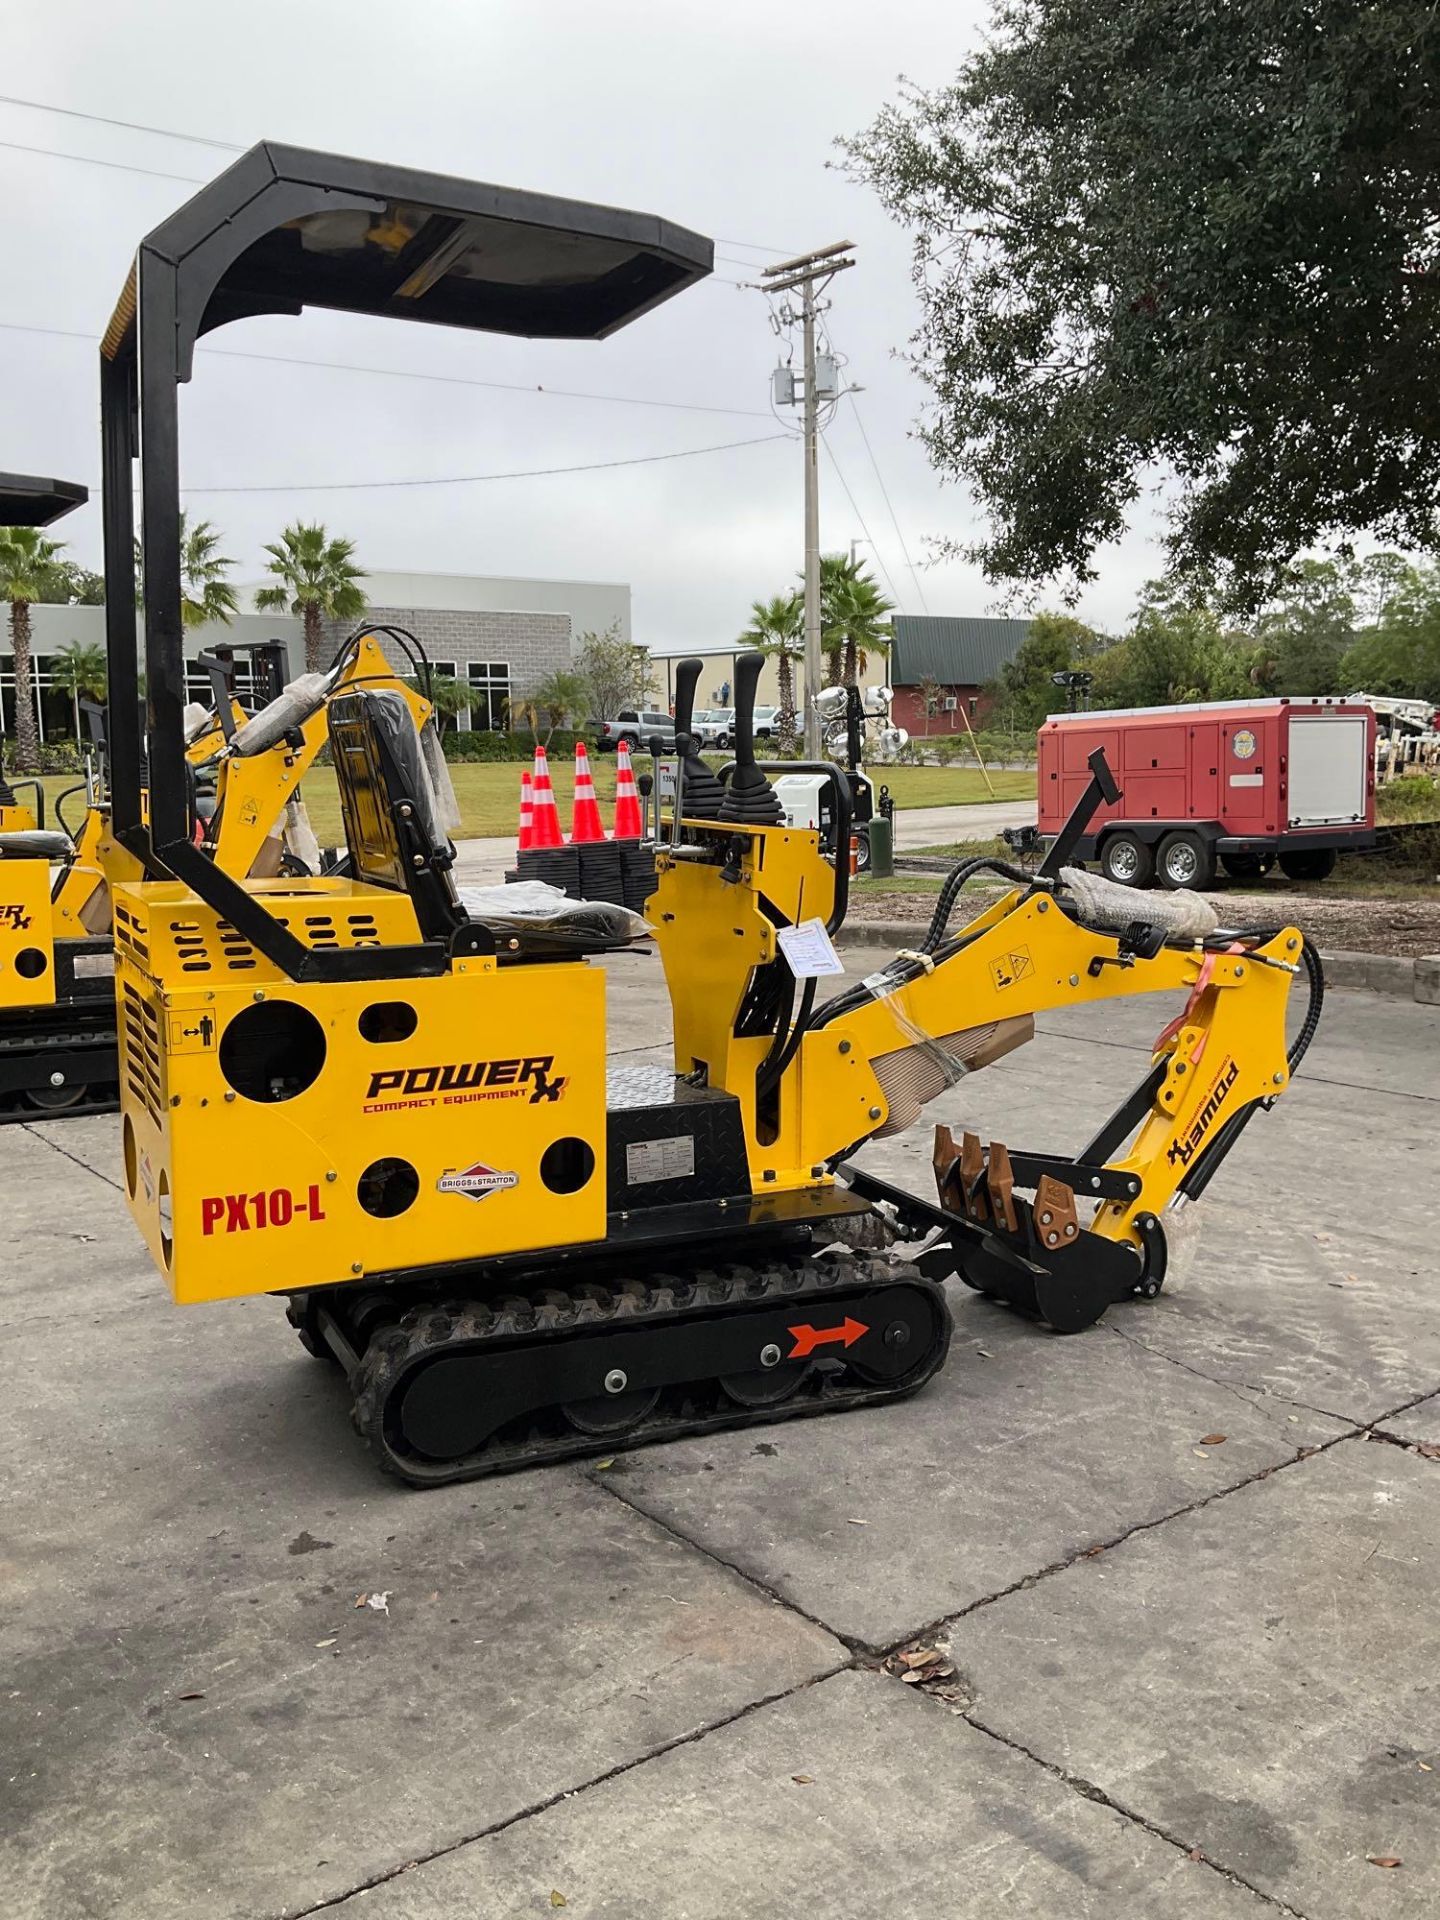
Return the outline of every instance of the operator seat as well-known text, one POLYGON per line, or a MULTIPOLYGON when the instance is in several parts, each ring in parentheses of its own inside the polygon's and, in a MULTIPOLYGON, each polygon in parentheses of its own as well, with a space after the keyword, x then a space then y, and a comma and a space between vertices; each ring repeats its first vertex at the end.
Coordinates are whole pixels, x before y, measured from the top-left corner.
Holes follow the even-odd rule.
POLYGON ((44 859, 51 862, 63 862, 69 859, 73 851, 72 843, 66 834, 54 830, 34 829, 0 833, 0 859, 44 859))
POLYGON ((470 919, 457 897, 450 872, 455 852, 439 821, 438 809, 413 717, 401 693, 384 689, 356 689, 334 697, 328 710, 328 733, 338 780, 345 833, 354 877, 369 884, 410 894, 422 939, 449 939, 470 919))

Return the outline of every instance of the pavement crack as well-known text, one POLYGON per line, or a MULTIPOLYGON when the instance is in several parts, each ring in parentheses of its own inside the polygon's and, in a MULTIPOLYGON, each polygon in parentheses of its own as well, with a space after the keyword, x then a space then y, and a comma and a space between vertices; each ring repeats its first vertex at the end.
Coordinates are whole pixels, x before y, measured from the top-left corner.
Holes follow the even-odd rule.
POLYGON ((681 1544, 722 1568, 773 1603, 802 1619, 855 1653, 873 1651, 862 1643, 851 1638, 785 1596, 758 1576, 687 1533, 668 1519, 662 1518, 626 1495, 622 1483, 594 1469, 581 1469, 584 1478, 619 1501, 629 1511, 638 1515, 681 1544))
POLYGON ((971 1709, 964 1709, 962 1717, 977 1731, 1027 1759, 1079 1795, 1106 1808, 1235 1886, 1251 1894, 1290 1920, 1307 1920, 1300 1910, 1264 1890, 1231 1868, 1212 1858, 1201 1849, 1116 1799, 1097 1784, 1047 1759, 1011 1736, 1001 1732, 981 1718, 971 1709))
POLYGON ((1107 1540, 1093 1542, 1059 1559, 918 1628, 912 1629, 886 1646, 864 1649, 881 1660, 916 1642, 932 1641, 936 1636, 948 1636, 954 1624, 1017 1593, 1024 1592, 1088 1559, 1113 1551, 1138 1536, 1168 1525, 1175 1520, 1200 1511, 1275 1475, 1286 1472, 1341 1443, 1356 1438, 1364 1429, 1353 1425, 1345 1431, 1297 1450, 1290 1458, 1271 1463, 1237 1481, 1148 1520, 1138 1521, 1107 1540))
POLYGON ((34 1125, 21 1122, 23 1131, 70 1161, 85 1172, 123 1194, 124 1190, 121 1182, 100 1172, 94 1167, 45 1134, 38 1131, 34 1125))
POLYGON ((1353 1418, 1275 1393, 1262 1384, 1243 1382, 1238 1384, 1208 1373, 1202 1369, 1163 1350, 1152 1346, 1113 1322, 1106 1321, 1105 1331, 1115 1334, 1146 1353, 1180 1369, 1200 1380, 1230 1394, 1252 1411, 1258 1411, 1271 1418, 1266 1408, 1257 1407, 1254 1395, 1277 1402, 1281 1405, 1294 1406, 1338 1421, 1357 1432, 1365 1424, 1353 1418))
POLYGON ((308 1916, 333 1911, 398 1878, 493 1837, 560 1804, 640 1768, 679 1749, 693 1745, 763 1709, 798 1696, 833 1676, 827 1671, 765 1695, 715 1719, 601 1771, 575 1785, 560 1788, 487 1825, 371 1875, 344 1892, 274 1916, 272 1920, 308 1920, 308 1916))

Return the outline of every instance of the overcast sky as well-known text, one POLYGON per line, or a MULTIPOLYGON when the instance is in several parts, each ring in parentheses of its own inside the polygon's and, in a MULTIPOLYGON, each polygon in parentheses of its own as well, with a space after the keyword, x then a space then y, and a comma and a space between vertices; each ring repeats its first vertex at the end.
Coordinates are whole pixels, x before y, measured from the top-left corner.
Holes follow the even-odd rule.
MULTIPOLYGON (((923 565, 926 535, 964 536, 974 520, 965 494, 939 485, 912 431, 923 389, 896 357, 916 322, 907 240, 864 190, 830 167, 835 136, 864 126, 904 74, 929 83, 949 77, 980 31, 985 11, 970 0, 784 8, 743 0, 703 8, 678 0, 148 0, 72 0, 7 9, 0 91, 46 104, 247 146, 263 137, 656 212, 716 239, 716 275, 602 344, 534 343, 322 313, 241 323, 212 336, 182 397, 182 467, 191 511, 214 519, 247 578, 259 571, 262 543, 300 513, 353 538, 368 567, 620 580, 633 585, 636 637, 649 644, 726 640, 742 627, 751 598, 785 588, 803 563, 799 442, 783 439, 660 464, 573 475, 393 490, 293 492, 295 486, 489 473, 627 459, 778 434, 767 391, 779 350, 762 296, 737 288, 747 268, 841 239, 857 242, 857 267, 834 281, 831 330, 864 393, 838 407, 822 459, 822 545, 833 551, 866 534, 903 611, 961 614, 1003 610, 995 591, 971 568, 923 565), (262 363, 235 354, 269 354, 671 403, 666 408, 262 363)), ((222 148, 0 103, 8 273, 0 281, 0 466, 98 482, 96 352, 137 241, 195 187, 232 160, 222 148)), ((1153 523, 1101 557, 1101 578, 1080 609, 1101 624, 1119 624, 1157 560, 1153 523)), ((61 529, 85 564, 100 565, 99 498, 61 529)))

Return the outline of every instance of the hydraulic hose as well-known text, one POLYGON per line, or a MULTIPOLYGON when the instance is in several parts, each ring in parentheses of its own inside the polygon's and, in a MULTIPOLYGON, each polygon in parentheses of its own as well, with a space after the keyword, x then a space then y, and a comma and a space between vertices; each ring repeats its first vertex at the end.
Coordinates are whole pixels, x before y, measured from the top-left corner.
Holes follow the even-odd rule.
POLYGON ((969 880, 982 871, 994 872, 1018 885, 1031 886, 1034 876, 1003 860, 992 856, 978 856, 958 863, 948 874, 942 888, 930 923, 919 950, 931 955, 943 940, 959 894, 969 880))
POLYGON ((87 791, 86 784, 82 782, 62 791, 56 797, 52 803, 53 810, 62 829, 73 844, 77 839, 77 835, 66 819, 63 810, 64 802, 76 793, 87 791))
POLYGON ((777 1085, 790 1064, 808 1028, 816 993, 817 981, 811 976, 804 983, 798 1014, 787 1038, 784 1022, 777 1028, 774 1044, 759 1068, 757 1075, 757 1092, 762 1098, 777 1085))
POLYGON ((1310 1045, 1318 1026, 1324 999, 1325 985, 1322 965, 1318 951, 1308 937, 1302 936, 1302 960, 1307 973, 1309 988, 1309 997, 1305 1016, 1298 1034, 1288 1050, 1287 1059, 1289 1071, 1292 1078, 1310 1045))
MULTIPOLYGON (((1325 988, 1323 968, 1319 953, 1311 940, 1302 934, 1301 961, 1307 976, 1308 994, 1306 1012, 1299 1031, 1287 1051, 1287 1065, 1291 1078, 1307 1052, 1317 1030, 1323 1007, 1325 988)), ((1219 933, 1211 937, 1213 941, 1230 942, 1239 939, 1264 944, 1276 938, 1283 928, 1249 928, 1219 933)))

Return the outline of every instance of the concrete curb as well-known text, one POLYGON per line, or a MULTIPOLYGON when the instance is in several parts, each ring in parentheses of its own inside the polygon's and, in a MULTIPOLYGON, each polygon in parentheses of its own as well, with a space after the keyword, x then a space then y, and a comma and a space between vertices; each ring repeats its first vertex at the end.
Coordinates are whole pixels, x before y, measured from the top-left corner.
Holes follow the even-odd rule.
MULTIPOLYGON (((1440 955, 1413 958, 1340 950, 1321 952, 1327 989, 1369 991, 1389 997, 1411 999, 1420 1004, 1440 1006, 1440 955)), ((845 923, 837 939, 840 947, 885 949, 891 952, 916 945, 924 933, 924 922, 858 921, 845 923)))

